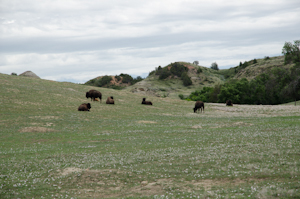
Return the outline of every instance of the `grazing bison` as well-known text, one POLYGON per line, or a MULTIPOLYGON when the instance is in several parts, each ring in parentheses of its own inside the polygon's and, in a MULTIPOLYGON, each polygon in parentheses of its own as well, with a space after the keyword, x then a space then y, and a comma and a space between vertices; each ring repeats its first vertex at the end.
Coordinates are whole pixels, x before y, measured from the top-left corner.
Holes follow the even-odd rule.
POLYGON ((78 111, 89 111, 91 108, 91 104, 89 103, 84 103, 82 104, 78 107, 78 111))
POLYGON ((146 98, 143 98, 143 100, 141 104, 150 105, 152 105, 152 102, 150 101, 146 101, 146 98))
POLYGON ((113 96, 111 96, 107 98, 106 103, 107 104, 114 104, 114 101, 113 96))
POLYGON ((101 102, 102 96, 101 92, 100 92, 96 90, 91 90, 87 92, 86 93, 86 98, 91 98, 91 102, 93 99, 95 101, 96 98, 99 98, 100 100, 100 104, 101 102))
POLYGON ((202 109, 204 113, 204 103, 202 101, 198 101, 195 103, 195 107, 193 109, 195 114, 196 113, 198 109, 198 113, 200 109, 202 113, 202 109))
POLYGON ((233 106, 233 104, 231 100, 227 100, 226 102, 226 106, 233 106))

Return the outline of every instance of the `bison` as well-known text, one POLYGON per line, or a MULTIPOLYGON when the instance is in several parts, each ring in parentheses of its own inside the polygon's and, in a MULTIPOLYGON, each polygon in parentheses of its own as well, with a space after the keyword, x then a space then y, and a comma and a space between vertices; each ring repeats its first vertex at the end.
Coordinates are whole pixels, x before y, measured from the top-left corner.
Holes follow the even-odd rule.
POLYGON ((233 104, 231 100, 227 100, 226 102, 226 106, 233 106, 233 104))
POLYGON ((204 113, 204 103, 202 101, 198 101, 195 103, 195 107, 193 109, 195 114, 196 113, 198 109, 198 113, 200 109, 202 113, 202 109, 204 113))
POLYGON ((84 103, 82 104, 78 107, 78 111, 89 111, 91 108, 91 104, 89 103, 84 103))
POLYGON ((97 98, 96 98, 92 101, 101 101, 97 98))
POLYGON ((107 98, 106 103, 107 104, 114 104, 114 101, 113 96, 111 96, 107 98))
POLYGON ((150 101, 146 101, 146 98, 143 98, 143 100, 141 104, 150 105, 152 105, 152 102, 150 101))
POLYGON ((100 104, 101 102, 102 96, 101 92, 100 92, 96 90, 88 90, 90 91, 86 92, 86 98, 91 98, 91 102, 93 99, 95 101, 96 98, 99 98, 100 100, 100 104))

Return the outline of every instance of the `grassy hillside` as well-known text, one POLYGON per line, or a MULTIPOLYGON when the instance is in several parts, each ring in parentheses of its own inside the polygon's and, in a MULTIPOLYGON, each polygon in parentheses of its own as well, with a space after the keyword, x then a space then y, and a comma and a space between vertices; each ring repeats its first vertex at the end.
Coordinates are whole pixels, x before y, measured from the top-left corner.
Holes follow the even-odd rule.
MULTIPOLYGON (((133 85, 126 88, 126 90, 136 93, 140 93, 146 95, 152 96, 167 97, 171 98, 178 99, 178 94, 189 95, 193 91, 201 89, 205 86, 214 86, 215 84, 219 84, 223 83, 225 79, 224 79, 223 75, 218 73, 218 71, 208 68, 202 66, 198 66, 190 63, 184 62, 177 62, 185 66, 189 69, 187 73, 189 77, 190 77, 192 81, 192 85, 188 86, 183 86, 183 82, 180 78, 176 77, 170 77, 164 80, 160 80, 158 75, 153 74, 148 76, 147 78, 133 85), (197 74, 199 68, 203 71, 197 74)), ((164 66, 167 67, 169 66, 164 66)))
POLYGON ((178 94, 188 95, 192 92, 196 90, 202 90, 203 87, 213 87, 218 84, 222 84, 226 81, 232 79, 240 79, 245 78, 250 80, 263 73, 267 73, 270 74, 273 68, 278 67, 287 69, 291 68, 293 64, 284 65, 284 56, 278 56, 276 57, 266 57, 262 59, 256 59, 245 61, 242 65, 238 65, 229 69, 214 70, 206 67, 200 66, 185 62, 178 62, 189 68, 188 74, 192 81, 192 85, 186 87, 182 84, 182 80, 179 78, 168 78, 164 80, 160 80, 158 75, 152 74, 142 81, 135 84, 126 88, 126 90, 133 92, 145 94, 145 95, 165 97, 178 98, 178 94), (202 72, 198 73, 196 71, 200 68, 202 72))
MULTIPOLYGON (((104 87, 110 87, 119 89, 124 88, 122 89, 135 93, 139 93, 148 96, 167 97, 175 99, 178 99, 178 95, 181 94, 187 96, 196 90, 202 90, 203 87, 214 87, 215 85, 222 84, 226 81, 232 79, 240 79, 245 78, 250 80, 263 73, 270 73, 273 67, 277 67, 289 69, 293 64, 284 65, 284 56, 278 56, 276 57, 266 57, 262 59, 256 59, 245 61, 242 65, 238 65, 229 69, 214 70, 203 66, 195 65, 191 63, 185 62, 175 62, 183 65, 189 69, 187 73, 192 81, 192 85, 188 86, 184 86, 183 81, 179 78, 181 77, 171 76, 168 78, 161 80, 159 79, 159 75, 156 75, 153 73, 143 80, 133 84, 124 83, 120 80, 116 80, 114 76, 110 76, 112 79, 109 86, 105 85, 104 87), (201 71, 200 73, 196 72, 200 69, 201 71)), ((98 77, 89 81, 85 84, 96 85, 97 80, 103 77, 98 77)), ((168 65, 161 68, 169 68, 171 64, 168 65)))
POLYGON ((293 65, 294 64, 290 64, 284 65, 284 56, 277 56, 275 57, 266 57, 262 59, 256 59, 257 63, 253 63, 253 60, 246 62, 246 65, 238 66, 227 69, 220 70, 219 73, 223 75, 227 79, 233 79, 231 78, 240 79, 245 78, 249 80, 250 80, 263 73, 270 73, 272 69, 272 68, 277 67, 288 69, 292 67, 293 65))
POLYGON ((299 168, 300 142, 300 106, 287 105, 273 106, 248 106, 244 105, 227 107, 223 104, 205 104, 205 114, 193 114, 193 102, 167 98, 146 97, 153 102, 153 106, 141 105, 143 95, 135 94, 125 90, 118 91, 113 89, 95 88, 103 93, 104 99, 113 95, 116 103, 112 105, 91 101, 92 107, 90 112, 80 112, 76 110, 81 103, 91 102, 85 98, 85 92, 96 87, 0 74, 0 191, 0 198, 198 198, 246 198, 300 198, 299 168))

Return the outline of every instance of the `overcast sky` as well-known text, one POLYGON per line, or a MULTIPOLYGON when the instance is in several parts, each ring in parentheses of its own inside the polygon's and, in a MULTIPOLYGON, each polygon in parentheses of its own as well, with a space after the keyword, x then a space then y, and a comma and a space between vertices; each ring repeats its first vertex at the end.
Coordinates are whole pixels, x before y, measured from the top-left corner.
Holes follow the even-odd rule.
POLYGON ((300 0, 151 0, 91 0, 87 1, 77 0, 0 0, 0 73, 9 74, 13 72, 20 74, 28 70, 33 72, 44 79, 82 83, 98 76, 107 75, 118 75, 122 73, 144 77, 158 66, 165 66, 170 63, 178 61, 192 62, 198 60, 200 65, 210 67, 212 62, 217 62, 220 69, 230 68, 238 65, 240 61, 244 62, 256 58, 261 58, 281 55, 282 48, 285 42, 300 39, 300 0))

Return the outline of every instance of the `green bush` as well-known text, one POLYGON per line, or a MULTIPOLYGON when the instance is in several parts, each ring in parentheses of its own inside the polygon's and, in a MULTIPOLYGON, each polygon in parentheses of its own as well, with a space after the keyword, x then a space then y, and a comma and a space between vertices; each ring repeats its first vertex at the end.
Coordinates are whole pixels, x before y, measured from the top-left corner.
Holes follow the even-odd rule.
POLYGON ((181 78, 185 87, 186 86, 192 85, 192 83, 191 79, 187 74, 186 72, 185 72, 181 74, 181 78))
POLYGON ((116 81, 120 81, 121 80, 121 76, 116 75, 115 78, 116 79, 118 80, 116 81))
POLYGON ((170 76, 172 75, 170 71, 169 71, 167 67, 166 67, 162 70, 160 70, 159 75, 159 79, 161 80, 165 79, 170 76))
POLYGON ((188 68, 181 64, 177 62, 176 62, 172 64, 171 63, 170 73, 171 71, 172 75, 177 75, 175 76, 181 77, 183 73, 187 72, 188 70, 188 68))
POLYGON ((178 97, 182 100, 186 99, 185 98, 183 94, 179 94, 178 97))
POLYGON ((201 68, 198 68, 197 70, 197 74, 202 73, 203 72, 201 68))
POLYGON ((204 88, 200 91, 196 91, 191 93, 191 94, 186 98, 191 100, 194 101, 198 101, 209 102, 211 101, 211 97, 213 89, 214 88, 208 87, 202 87, 204 88))
POLYGON ((123 79, 122 80, 123 83, 132 83, 133 81, 133 79, 130 75, 121 73, 120 75, 123 79))
POLYGON ((112 79, 112 77, 110 76, 103 76, 103 77, 97 80, 96 79, 95 85, 99 87, 101 87, 109 84, 112 79))

